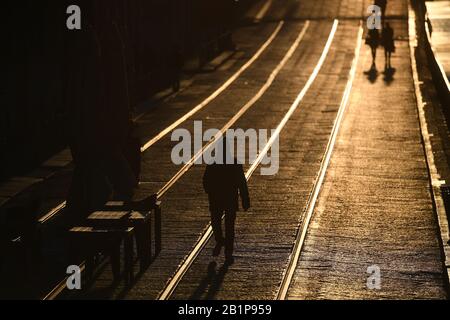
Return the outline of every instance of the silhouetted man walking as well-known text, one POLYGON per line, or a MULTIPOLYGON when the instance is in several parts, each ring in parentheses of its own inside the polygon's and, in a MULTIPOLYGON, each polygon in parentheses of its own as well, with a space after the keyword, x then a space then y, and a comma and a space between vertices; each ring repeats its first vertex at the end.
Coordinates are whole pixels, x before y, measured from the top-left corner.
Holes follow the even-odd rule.
POLYGON ((233 255, 235 232, 235 225, 236 213, 239 208, 239 193, 242 200, 242 207, 246 212, 250 207, 250 202, 247 184, 242 165, 238 163, 236 159, 231 159, 231 161, 224 161, 230 157, 225 156, 227 151, 226 142, 222 142, 224 146, 223 163, 216 163, 207 166, 204 174, 203 181, 204 189, 208 195, 211 215, 211 223, 214 235, 216 241, 216 245, 213 251, 213 256, 219 256, 222 246, 225 246, 225 250, 226 264, 231 265, 234 261, 233 255), (225 215, 225 237, 223 237, 222 228, 222 216, 225 215))

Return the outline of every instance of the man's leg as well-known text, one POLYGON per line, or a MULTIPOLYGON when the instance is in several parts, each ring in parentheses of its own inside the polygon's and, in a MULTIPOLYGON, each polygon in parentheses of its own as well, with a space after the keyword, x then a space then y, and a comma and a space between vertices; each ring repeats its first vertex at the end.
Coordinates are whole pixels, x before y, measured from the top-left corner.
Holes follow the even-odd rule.
POLYGON ((389 59, 388 56, 388 52, 385 48, 385 70, 387 69, 389 65, 388 60, 389 59))
POLYGON ((216 245, 213 251, 213 256, 216 256, 220 254, 221 247, 223 246, 224 242, 224 240, 222 230, 222 215, 223 211, 216 208, 210 208, 211 220, 211 224, 213 231, 214 237, 216 241, 216 245))
POLYGON ((372 58, 372 67, 376 66, 375 65, 376 55, 376 49, 373 45, 371 48, 372 58))
POLYGON ((235 229, 236 211, 232 210, 234 211, 227 211, 225 215, 225 252, 226 259, 229 260, 233 258, 234 245, 235 235, 235 229))

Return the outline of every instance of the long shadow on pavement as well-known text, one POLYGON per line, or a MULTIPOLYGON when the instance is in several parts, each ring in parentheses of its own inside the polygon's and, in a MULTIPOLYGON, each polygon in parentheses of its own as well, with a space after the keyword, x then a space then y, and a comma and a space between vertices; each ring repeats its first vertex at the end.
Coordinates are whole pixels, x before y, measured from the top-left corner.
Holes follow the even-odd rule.
POLYGON ((391 67, 388 68, 387 67, 383 73, 383 76, 384 74, 383 81, 387 84, 385 85, 390 85, 394 79, 394 75, 396 71, 396 69, 391 67))
POLYGON ((371 68, 367 71, 364 71, 364 73, 367 77, 368 79, 371 83, 375 83, 377 78, 378 78, 379 73, 375 65, 373 64, 371 68))
POLYGON ((197 288, 190 298, 192 300, 198 300, 202 299, 211 300, 215 298, 224 280, 225 276, 228 271, 229 267, 226 263, 222 265, 216 273, 217 262, 213 261, 207 266, 207 273, 204 279, 202 280, 197 288), (202 296, 205 292, 206 294, 203 298, 202 296))

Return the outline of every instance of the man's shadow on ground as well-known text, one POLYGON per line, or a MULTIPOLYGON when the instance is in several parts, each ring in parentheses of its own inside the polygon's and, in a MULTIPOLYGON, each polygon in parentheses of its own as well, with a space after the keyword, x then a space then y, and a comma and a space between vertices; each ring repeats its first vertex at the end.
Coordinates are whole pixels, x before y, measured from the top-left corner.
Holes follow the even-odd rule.
POLYGON ((388 85, 392 84, 391 83, 394 79, 394 75, 396 71, 396 69, 391 67, 386 67, 383 73, 384 77, 383 78, 384 82, 388 85))
POLYGON ((371 68, 367 71, 364 71, 364 73, 367 77, 368 79, 371 83, 375 83, 378 77, 379 73, 377 69, 375 64, 372 64, 371 68))
POLYGON ((217 294, 224 280, 224 278, 229 268, 229 264, 223 264, 216 272, 217 262, 213 261, 209 263, 207 269, 207 273, 206 275, 190 298, 192 300, 201 300, 199 299, 213 300, 217 294))
MULTIPOLYGON (((383 76, 383 81, 387 84, 385 85, 390 85, 394 79, 394 75, 396 71, 396 69, 391 67, 386 67, 384 71, 382 72, 383 76)), ((378 71, 375 64, 373 64, 369 70, 363 72, 371 83, 375 83, 380 73, 378 71)))

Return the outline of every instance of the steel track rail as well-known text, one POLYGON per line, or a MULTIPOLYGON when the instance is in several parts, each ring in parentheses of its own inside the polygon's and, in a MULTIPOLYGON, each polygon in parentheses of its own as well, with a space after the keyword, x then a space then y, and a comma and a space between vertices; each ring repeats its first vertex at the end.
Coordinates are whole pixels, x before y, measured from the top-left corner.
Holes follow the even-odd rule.
POLYGON ((278 300, 285 300, 287 297, 288 291, 302 251, 308 228, 317 202, 327 169, 329 165, 341 123, 347 107, 356 72, 362 41, 363 30, 361 22, 359 29, 354 56, 347 83, 343 96, 323 158, 322 159, 319 171, 314 183, 312 190, 308 199, 307 205, 304 212, 304 216, 297 230, 297 233, 292 252, 289 258, 288 265, 284 273, 276 298, 278 300))
MULTIPOLYGON (((327 41, 320 58, 308 80, 290 108, 281 121, 265 146, 261 151, 255 161, 246 173, 246 179, 249 180, 254 172, 268 152, 273 144, 278 138, 281 131, 285 126, 292 115, 296 110, 316 78, 327 56, 336 32, 338 25, 338 20, 334 20, 334 22, 327 41)), ((157 300, 168 300, 175 291, 178 285, 195 260, 206 245, 211 237, 213 233, 210 223, 199 239, 190 253, 184 259, 173 276, 167 283, 165 287, 160 293, 157 300)))

